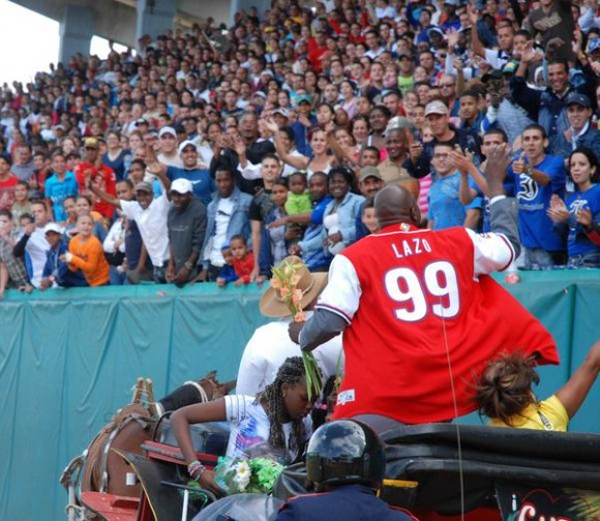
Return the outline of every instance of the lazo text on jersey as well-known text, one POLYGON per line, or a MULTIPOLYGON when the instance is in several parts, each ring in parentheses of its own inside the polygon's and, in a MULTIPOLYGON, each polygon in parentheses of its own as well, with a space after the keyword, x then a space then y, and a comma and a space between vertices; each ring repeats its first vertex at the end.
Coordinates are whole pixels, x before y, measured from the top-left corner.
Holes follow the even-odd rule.
POLYGON ((398 258, 404 258, 410 256, 432 251, 430 245, 426 239, 416 237, 402 240, 400 244, 391 243, 391 246, 395 256, 398 258))

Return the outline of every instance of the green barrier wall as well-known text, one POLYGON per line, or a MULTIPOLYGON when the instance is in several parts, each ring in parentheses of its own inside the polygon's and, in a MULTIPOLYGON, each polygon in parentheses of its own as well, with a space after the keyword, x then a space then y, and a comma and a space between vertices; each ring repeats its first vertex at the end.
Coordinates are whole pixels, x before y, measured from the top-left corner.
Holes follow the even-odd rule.
MULTIPOLYGON (((234 378, 244 346, 255 328, 266 321, 258 312, 258 302, 262 291, 256 288, 222 289, 206 284, 180 289, 164 286, 111 287, 92 289, 55 290, 26 296, 10 291, 0 305, 0 445, 4 453, 0 466, 0 520, 14 520, 65 519, 66 492, 58 485, 59 475, 70 460, 81 452, 117 409, 130 401, 132 388, 138 376, 152 377, 157 399, 187 380, 198 377, 215 368, 222 380, 234 378)), ((582 361, 589 347, 600 334, 600 271, 527 273, 520 284, 509 286, 509 290, 544 323, 553 334, 561 350, 561 367, 543 368, 540 395, 544 397, 559 387, 582 361)), ((574 430, 600 433, 600 385, 597 385, 571 425, 574 430)), ((480 422, 472 414, 465 422, 480 422)))

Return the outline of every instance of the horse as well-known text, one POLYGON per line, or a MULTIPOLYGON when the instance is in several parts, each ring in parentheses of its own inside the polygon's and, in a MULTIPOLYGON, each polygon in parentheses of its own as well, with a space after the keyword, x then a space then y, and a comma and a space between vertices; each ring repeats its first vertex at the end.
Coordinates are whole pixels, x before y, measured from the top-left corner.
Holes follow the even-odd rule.
MULTIPOLYGON (((188 381, 161 400, 155 402, 152 380, 148 379, 138 378, 131 403, 118 410, 108 423, 96 435, 83 453, 71 461, 60 478, 61 484, 69 491, 71 507, 76 510, 82 507, 73 501, 77 487, 81 494, 90 491, 129 497, 139 498, 141 491, 141 485, 133 480, 128 479, 132 472, 129 464, 111 449, 127 451, 139 455, 143 454, 142 446, 144 442, 155 439, 160 435, 161 420, 175 410, 188 405, 211 401, 225 395, 235 387, 235 380, 224 383, 218 382, 215 370, 196 381, 188 381)), ((84 504, 79 496, 79 503, 84 504)))

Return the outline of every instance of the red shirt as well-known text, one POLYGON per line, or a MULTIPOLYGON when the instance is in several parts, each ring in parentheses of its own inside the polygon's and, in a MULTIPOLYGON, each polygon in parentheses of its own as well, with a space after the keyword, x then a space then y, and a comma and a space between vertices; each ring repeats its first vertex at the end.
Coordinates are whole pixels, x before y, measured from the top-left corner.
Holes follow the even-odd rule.
POLYGON ((312 67, 316 73, 321 73, 323 66, 322 60, 323 56, 330 52, 327 46, 325 45, 321 47, 318 44, 316 38, 309 38, 307 44, 308 42, 308 56, 310 63, 312 67))
POLYGON ((0 179, 0 210, 9 210, 10 212, 12 206, 15 201, 15 187, 19 180, 15 175, 9 174, 8 178, 2 182, 0 179))
POLYGON ((553 338, 534 317, 486 273, 507 267, 514 253, 505 237, 497 234, 478 235, 459 227, 436 232, 395 224, 343 250, 332 262, 328 284, 316 307, 339 313, 350 323, 343 333, 345 371, 334 414, 335 419, 370 413, 382 415, 409 424, 435 422, 454 418, 452 383, 454 387, 459 417, 474 410, 473 391, 474 376, 482 371, 487 361, 504 351, 522 351, 528 355, 538 351, 541 355, 540 363, 559 363, 553 338))
MULTIPOLYGON (((83 162, 75 167, 74 171, 79 187, 80 193, 85 185, 85 173, 87 169, 91 170, 91 178, 98 176, 101 178, 100 189, 116 197, 116 176, 113 169, 103 164, 99 169, 90 163, 83 162)), ((114 213, 114 207, 107 203, 102 201, 96 201, 93 205, 93 210, 98 212, 104 217, 111 219, 114 213)))
POLYGON ((252 252, 248 252, 244 259, 240 259, 234 258, 233 263, 234 270, 237 276, 243 280, 246 284, 250 282, 250 276, 254 267, 254 257, 252 252))

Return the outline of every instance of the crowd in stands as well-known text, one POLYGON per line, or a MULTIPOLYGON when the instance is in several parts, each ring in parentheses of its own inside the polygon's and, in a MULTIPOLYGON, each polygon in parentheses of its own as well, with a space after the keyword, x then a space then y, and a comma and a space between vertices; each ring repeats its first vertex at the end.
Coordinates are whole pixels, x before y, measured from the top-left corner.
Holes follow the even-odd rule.
POLYGON ((225 32, 210 23, 186 33, 168 30, 154 41, 141 39, 139 52, 110 53, 106 60, 78 55, 36 75, 34 83, 3 85, 0 94, 0 298, 9 286, 21 289, 169 282, 180 286, 195 281, 216 281, 219 285, 261 282, 270 277, 270 268, 291 253, 301 256, 312 271, 326 271, 336 253, 378 228, 372 198, 384 185, 399 184, 418 197, 424 226, 437 229, 463 225, 477 231, 487 230, 485 152, 508 142, 514 153, 504 190, 519 199, 519 231, 524 253, 517 264, 524 269, 600 267, 600 129, 600 10, 595 1, 544 0, 529 2, 514 0, 328 0, 307 5, 291 0, 280 0, 260 18, 256 10, 236 13, 234 25, 225 32))

